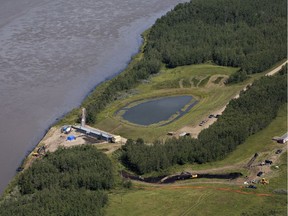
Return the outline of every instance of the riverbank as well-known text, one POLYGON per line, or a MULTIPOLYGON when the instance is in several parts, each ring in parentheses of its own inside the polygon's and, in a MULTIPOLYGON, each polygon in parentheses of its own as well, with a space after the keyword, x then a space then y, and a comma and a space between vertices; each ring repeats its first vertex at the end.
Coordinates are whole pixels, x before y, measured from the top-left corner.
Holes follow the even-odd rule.
POLYGON ((79 106, 87 94, 98 84, 124 69, 131 59, 131 55, 137 53, 141 42, 140 34, 154 23, 156 19, 164 14, 182 0, 171 0, 125 1, 117 3, 117 8, 110 6, 114 4, 112 0, 98 2, 86 0, 80 2, 73 0, 68 3, 62 0, 55 2, 40 0, 36 5, 34 0, 21 0, 21 11, 15 0, 2 0, 1 16, 6 16, 8 12, 11 16, 8 21, 0 19, 6 24, 0 27, 0 45, 1 49, 0 78, 0 107, 1 111, 0 116, 1 127, 0 134, 2 142, 0 154, 0 195, 8 184, 15 174, 17 168, 23 159, 37 144, 43 137, 51 125, 54 125, 56 120, 74 108, 79 106))
MULTIPOLYGON (((25 156, 20 164, 17 170, 21 170, 25 169, 31 165, 36 159, 33 155, 38 149, 45 145, 45 139, 49 138, 53 133, 54 135, 55 130, 59 130, 64 124, 68 124, 73 125, 77 120, 80 113, 80 108, 75 108, 63 116, 55 123, 55 119, 54 117, 53 122, 50 127, 39 139, 36 145, 31 148, 25 156)), ((109 77, 111 78, 107 80, 100 83, 92 90, 90 90, 90 94, 94 93, 98 91, 101 92, 103 88, 107 85, 107 83, 112 81, 112 80, 117 78, 121 72, 122 75, 126 71, 138 61, 142 58, 144 46, 145 46, 145 38, 138 48, 138 52, 130 58, 130 62, 126 65, 126 69, 122 71, 122 72, 118 70, 115 74, 109 77)), ((3 197, 4 197, 11 192, 15 185, 14 185, 17 180, 19 173, 16 173, 12 179, 9 183, 5 188, 3 192, 3 197)), ((89 93, 81 104, 89 103, 89 93)), ((150 25, 152 19, 156 20, 152 17, 146 22, 145 26, 150 25)), ((148 33, 148 29, 141 34, 144 39, 145 35, 148 33)), ((163 14, 164 12, 159 13, 163 14)), ((159 17, 159 14, 156 15, 159 17)), ((95 83, 92 85, 95 86, 95 83)))

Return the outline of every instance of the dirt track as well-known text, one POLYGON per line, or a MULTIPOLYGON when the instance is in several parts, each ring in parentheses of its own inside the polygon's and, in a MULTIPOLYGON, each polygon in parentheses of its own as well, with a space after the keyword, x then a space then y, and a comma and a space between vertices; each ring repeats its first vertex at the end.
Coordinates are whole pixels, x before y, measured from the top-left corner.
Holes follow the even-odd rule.
POLYGON ((286 60, 286 61, 276 68, 267 73, 265 76, 271 76, 278 72, 284 65, 288 63, 288 60, 286 60))

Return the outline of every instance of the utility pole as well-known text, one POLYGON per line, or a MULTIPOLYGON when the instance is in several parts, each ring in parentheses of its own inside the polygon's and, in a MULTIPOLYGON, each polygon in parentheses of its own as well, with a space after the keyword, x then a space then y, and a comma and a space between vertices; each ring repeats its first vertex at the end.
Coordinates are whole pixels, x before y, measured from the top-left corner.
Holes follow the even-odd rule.
POLYGON ((82 108, 82 116, 81 123, 81 127, 85 127, 86 121, 86 109, 84 108, 82 108))

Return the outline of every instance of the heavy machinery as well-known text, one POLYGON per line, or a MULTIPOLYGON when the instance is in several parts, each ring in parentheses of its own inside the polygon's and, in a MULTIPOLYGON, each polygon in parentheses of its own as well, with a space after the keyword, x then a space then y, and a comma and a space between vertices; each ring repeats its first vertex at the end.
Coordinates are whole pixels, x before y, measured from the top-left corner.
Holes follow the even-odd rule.
POLYGON ((267 179, 263 178, 260 180, 261 185, 262 184, 265 185, 269 184, 269 181, 267 179))
POLYGON ((39 154, 35 152, 34 153, 33 151, 32 156, 37 157, 39 156, 39 154))
POLYGON ((197 178, 199 176, 196 174, 192 174, 191 178, 197 178))

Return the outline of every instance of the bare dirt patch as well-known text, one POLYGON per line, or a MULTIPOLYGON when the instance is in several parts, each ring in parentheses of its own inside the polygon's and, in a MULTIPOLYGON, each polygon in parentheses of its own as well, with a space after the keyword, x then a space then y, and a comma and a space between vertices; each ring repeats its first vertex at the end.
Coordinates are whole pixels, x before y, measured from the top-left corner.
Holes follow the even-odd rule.
MULTIPOLYGON (((190 126, 188 125, 183 127, 176 132, 176 136, 180 136, 178 135, 185 132, 187 133, 190 133, 191 137, 197 138, 199 134, 202 130, 207 128, 215 122, 217 121, 217 118, 208 118, 208 117, 203 120, 204 121, 206 122, 201 126, 199 125, 200 123, 196 126, 190 126)), ((212 112, 221 115, 224 110, 225 110, 226 106, 212 112)))
POLYGON ((61 133, 61 130, 58 128, 52 127, 42 141, 46 149, 46 151, 52 152, 56 151, 59 147, 69 147, 86 144, 93 144, 102 143, 103 141, 98 140, 95 138, 87 137, 87 136, 80 133, 75 130, 72 130, 72 132, 68 134, 61 133), (67 136, 75 136, 76 139, 71 141, 67 140, 67 136))
POLYGON ((66 134, 62 133, 60 128, 52 127, 48 132, 46 135, 42 140, 38 146, 38 147, 43 146, 45 146, 46 150, 47 151, 52 152, 56 151, 59 147, 66 147, 64 148, 71 147, 81 145, 90 144, 94 145, 98 148, 103 150, 104 151, 103 149, 107 149, 108 150, 104 153, 110 153, 116 150, 117 149, 126 142, 126 139, 122 138, 121 137, 121 142, 117 143, 109 143, 106 141, 98 139, 95 137, 89 136, 80 132, 79 132, 74 129, 68 134, 66 134), (69 136, 73 136, 77 139, 71 141, 67 139, 68 137, 69 136))
POLYGON ((109 143, 106 141, 98 139, 94 137, 88 136, 85 134, 78 132, 74 129, 68 134, 61 133, 61 128, 56 127, 52 127, 47 133, 41 141, 35 148, 28 156, 24 162, 22 166, 23 170, 29 168, 34 161, 41 158, 45 153, 38 154, 38 151, 40 148, 45 147, 45 152, 52 152, 56 151, 60 147, 68 148, 70 147, 82 145, 93 145, 101 151, 107 154, 110 154, 118 149, 125 144, 126 140, 125 138, 121 138, 121 142, 115 143, 109 143), (73 136, 77 139, 71 141, 67 139, 69 136, 73 136))

